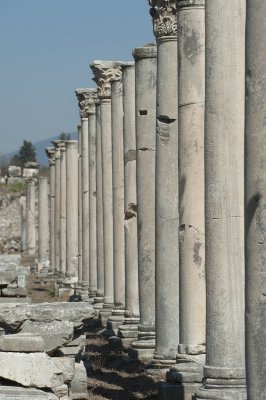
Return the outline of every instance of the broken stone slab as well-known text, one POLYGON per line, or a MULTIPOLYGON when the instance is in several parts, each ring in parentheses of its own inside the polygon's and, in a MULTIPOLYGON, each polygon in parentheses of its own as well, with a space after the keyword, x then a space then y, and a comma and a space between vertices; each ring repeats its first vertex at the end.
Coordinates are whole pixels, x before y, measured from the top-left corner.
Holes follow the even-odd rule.
POLYGON ((72 339, 74 331, 74 326, 73 322, 68 321, 64 321, 40 322, 35 322, 28 320, 23 324, 23 326, 20 333, 28 333, 44 335, 59 335, 62 339, 62 345, 68 342, 72 339))
POLYGON ((5 352, 20 352, 29 353, 40 352, 44 352, 51 355, 62 346, 63 339, 60 334, 46 335, 35 335, 31 333, 20 333, 16 334, 4 335, 0 336, 0 351, 5 352))
POLYGON ((71 381, 70 386, 70 394, 72 399, 75 400, 86 400, 88 399, 87 386, 87 376, 86 369, 83 362, 82 361, 79 363, 75 363, 75 376, 73 380, 71 381))
POLYGON ((2 289, 2 296, 5 297, 26 297, 27 295, 27 289, 24 287, 9 287, 2 289))
POLYGON ((16 265, 20 265, 21 263, 21 255, 19 254, 1 254, 0 257, 0 264, 4 264, 15 263, 16 265))
POLYGON ((6 304, 10 303, 15 304, 30 304, 31 302, 31 298, 27 297, 15 297, 17 298, 9 297, 0 297, 0 304, 6 304))
POLYGON ((17 275, 15 271, 14 272, 4 271, 6 272, 1 272, 0 277, 0 285, 2 286, 6 286, 12 283, 12 282, 16 282, 17 275))
POLYGON ((1 384, 0 389, 0 400, 57 400, 59 399, 55 394, 51 393, 45 392, 41 390, 30 388, 17 387, 9 386, 2 386, 1 384))
POLYGON ((24 353, 2 352, 0 359, 0 377, 17 383, 27 387, 43 388, 48 388, 52 389, 71 381, 74 378, 75 364, 74 360, 70 358, 58 358, 50 357, 45 353, 24 353))
POLYGON ((59 350, 57 354, 66 357, 75 357, 82 353, 85 349, 86 339, 85 335, 80 335, 79 337, 68 343, 61 348, 59 350))
POLYGON ((27 320, 39 322, 67 321, 73 322, 75 329, 81 329, 94 315, 94 308, 87 303, 77 302, 60 302, 56 303, 26 304, 25 305, 11 304, 0 305, 0 326, 10 332, 17 332, 27 320))

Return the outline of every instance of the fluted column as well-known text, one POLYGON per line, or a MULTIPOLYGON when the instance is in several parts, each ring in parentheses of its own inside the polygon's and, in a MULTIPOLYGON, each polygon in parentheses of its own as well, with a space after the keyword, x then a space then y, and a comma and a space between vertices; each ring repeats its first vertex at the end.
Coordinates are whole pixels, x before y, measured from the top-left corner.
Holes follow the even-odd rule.
POLYGON ((52 147, 47 147, 46 150, 45 150, 49 160, 49 204, 50 212, 49 217, 50 215, 49 222, 49 229, 50 235, 49 233, 50 241, 50 268, 53 272, 55 269, 55 246, 54 248, 55 242, 55 224, 54 226, 55 218, 54 214, 55 212, 55 149, 52 147))
POLYGON ((27 250, 26 233, 26 198, 25 196, 21 196, 20 199, 20 209, 21 227, 21 251, 23 251, 23 252, 27 250))
POLYGON ((180 222, 179 239, 180 253, 180 343, 178 347, 177 362, 167 374, 167 379, 171 384, 161 384, 161 389, 172 394, 176 391, 176 395, 183 399, 190 397, 201 384, 203 375, 203 368, 205 361, 206 321, 205 245, 204 190, 204 112, 205 90, 205 7, 204 0, 179 0, 177 4, 178 50, 178 77, 179 99, 178 103, 179 113, 178 117, 179 123, 179 174, 180 178, 179 192, 180 210, 179 214, 180 222), (188 52, 188 41, 191 45, 188 52))
POLYGON ((113 225, 114 255, 114 308, 108 322, 108 328, 115 332, 119 325, 123 322, 125 309, 125 252, 124 229, 124 173, 123 140, 123 92, 121 79, 112 82, 111 95, 112 125, 112 151, 114 155, 113 160, 113 225))
POLYGON ((113 305, 113 207, 112 184, 112 149, 111 126, 111 82, 114 78, 119 77, 121 73, 119 63, 108 61, 96 61, 91 65, 98 88, 98 95, 100 102, 101 117, 102 161, 102 187, 103 209, 103 235, 104 257, 104 305, 100 314, 103 324, 105 324, 112 311, 113 305))
POLYGON ((27 250, 29 255, 34 256, 36 252, 36 226, 35 215, 36 211, 35 207, 35 183, 34 179, 28 179, 26 183, 27 184, 26 191, 26 232, 27 250))
POLYGON ((245 92, 244 88, 245 22, 245 1, 222 0, 206 1, 206 87, 205 122, 205 185, 206 271, 207 310, 206 343, 206 364, 204 370, 203 386, 196 394, 195 399, 246 399, 244 328, 244 106, 245 92))
POLYGON ((266 318, 265 283, 266 271, 265 256, 266 252, 265 233, 266 221, 265 217, 266 201, 266 165, 265 161, 266 139, 265 132, 266 78, 265 74, 266 56, 266 27, 265 23, 266 3, 258 0, 247 1, 246 36, 246 107, 245 140, 245 181, 246 239, 246 353, 247 388, 248 400, 260 400, 266 397, 266 361, 265 357, 266 341, 266 318))
POLYGON ((96 219, 97 229, 96 233, 97 251, 97 288, 96 297, 94 297, 94 306, 95 310, 99 311, 103 307, 104 293, 104 259, 103 236, 103 211, 102 188, 102 162, 101 139, 101 119, 100 104, 99 99, 96 103, 96 219))
POLYGON ((67 249, 66 256, 66 275, 72 279, 70 279, 71 283, 77 282, 78 278, 78 144, 76 140, 70 140, 66 142, 66 243, 67 249))
POLYGON ((38 206, 39 204, 38 211, 38 262, 40 263, 40 267, 43 268, 43 267, 47 268, 48 273, 49 255, 49 227, 48 204, 48 183, 46 177, 38 177, 38 206))
POLYGON ((133 349, 132 353, 143 361, 147 361, 151 359, 154 353, 155 347, 155 169, 156 147, 156 94, 157 72, 157 50, 156 46, 150 44, 144 47, 135 49, 133 55, 135 59, 136 79, 136 137, 137 183, 138 225, 138 260, 139 282, 140 322, 138 329, 138 340, 132 344, 133 349))
POLYGON ((178 241, 179 229, 178 172, 178 143, 177 64, 177 39, 176 0, 149 0, 157 44, 157 127, 156 150, 156 235, 155 239, 156 247, 156 349, 154 359, 154 363, 162 366, 174 363, 179 342, 179 245, 178 241))
POLYGON ((62 141, 60 149, 60 273, 65 276, 66 270, 66 152, 65 143, 62 141))

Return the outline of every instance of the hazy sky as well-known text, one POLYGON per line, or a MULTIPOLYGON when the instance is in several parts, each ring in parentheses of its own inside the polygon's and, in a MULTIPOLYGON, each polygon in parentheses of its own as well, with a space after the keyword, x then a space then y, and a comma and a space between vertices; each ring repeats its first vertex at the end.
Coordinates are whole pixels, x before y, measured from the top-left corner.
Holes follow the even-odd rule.
POLYGON ((74 132, 79 121, 78 108, 74 90, 79 87, 93 87, 89 65, 94 59, 131 60, 132 49, 153 41, 152 27, 147 0, 0 0, 0 134, 1 140, 0 155, 18 149, 24 139, 34 142, 57 135, 62 131, 74 132))

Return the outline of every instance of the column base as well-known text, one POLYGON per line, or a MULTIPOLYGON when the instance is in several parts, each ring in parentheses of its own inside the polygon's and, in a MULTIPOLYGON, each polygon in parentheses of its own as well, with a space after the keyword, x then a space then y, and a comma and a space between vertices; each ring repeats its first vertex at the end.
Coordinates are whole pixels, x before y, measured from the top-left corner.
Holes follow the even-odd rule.
POLYGON ((175 399, 182 400, 190 400, 194 399, 193 395, 199 388, 200 383, 171 383, 163 381, 159 381, 158 384, 158 400, 171 400, 175 399))
POLYGON ((146 363, 150 362, 153 358, 155 350, 156 343, 155 340, 155 328, 150 326, 146 326, 140 325, 138 327, 138 339, 132 343, 132 347, 129 352, 129 356, 133 359, 137 359, 142 362, 146 363))
MULTIPOLYGON (((175 358, 171 359, 170 357, 164 356, 160 354, 160 355, 155 352, 153 358, 150 363, 147 367, 148 369, 153 370, 155 369, 166 370, 165 372, 172 366, 176 364, 176 360, 175 358)), ((152 374, 152 371, 151 372, 152 374)))
POLYGON ((219 385, 215 388, 211 388, 213 389, 203 387, 198 389, 194 395, 193 400, 246 400, 247 398, 247 394, 246 387, 218 387, 219 385))
POLYGON ((99 314, 103 307, 104 302, 102 301, 104 300, 103 296, 97 296, 92 300, 94 300, 94 304, 93 304, 96 316, 96 318, 99 318, 99 314))
POLYGON ((126 317, 124 320, 123 324, 119 326, 118 333, 118 337, 122 338, 131 339, 131 342, 135 341, 137 339, 138 335, 138 330, 139 318, 137 317, 126 317))
POLYGON ((119 309, 114 308, 112 311, 112 315, 109 318, 107 322, 107 327, 111 332, 112 330, 113 334, 117 336, 119 326, 123 323, 125 310, 119 309))
POLYGON ((107 327, 107 323, 108 319, 112 313, 113 305, 113 304, 104 303, 102 308, 99 313, 99 317, 101 321, 101 323, 103 327, 107 327))

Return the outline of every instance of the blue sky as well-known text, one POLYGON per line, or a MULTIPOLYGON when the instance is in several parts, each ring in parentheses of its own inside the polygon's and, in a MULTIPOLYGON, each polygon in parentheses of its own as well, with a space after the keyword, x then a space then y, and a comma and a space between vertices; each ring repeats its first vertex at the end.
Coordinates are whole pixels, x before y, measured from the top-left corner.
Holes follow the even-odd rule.
POLYGON ((34 142, 54 136, 63 131, 74 132, 79 121, 79 114, 74 90, 79 87, 93 87, 89 63, 95 59, 131 60, 132 49, 153 41, 152 27, 147 0, 0 0, 0 133, 1 141, 0 156, 19 148, 24 139, 34 142))

